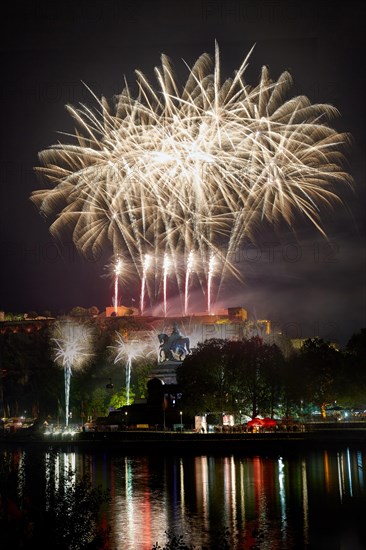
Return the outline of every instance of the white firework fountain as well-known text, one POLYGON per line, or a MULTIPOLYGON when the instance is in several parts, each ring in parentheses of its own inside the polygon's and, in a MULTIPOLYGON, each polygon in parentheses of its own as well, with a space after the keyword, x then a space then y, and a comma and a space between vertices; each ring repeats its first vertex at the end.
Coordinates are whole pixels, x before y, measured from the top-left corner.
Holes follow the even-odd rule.
POLYGON ((77 370, 81 369, 92 356, 91 350, 92 344, 92 330, 87 326, 70 321, 56 322, 53 329, 53 335, 52 340, 54 343, 54 361, 64 369, 65 391, 65 425, 68 426, 69 422, 69 413, 70 383, 73 369, 77 370))
POLYGON ((116 345, 109 347, 115 352, 114 364, 115 364, 124 360, 126 372, 126 399, 127 405, 130 405, 130 388, 131 376, 132 362, 136 359, 145 356, 144 352, 146 347, 146 343, 136 340, 125 340, 121 334, 116 331, 116 337, 115 339, 116 345))

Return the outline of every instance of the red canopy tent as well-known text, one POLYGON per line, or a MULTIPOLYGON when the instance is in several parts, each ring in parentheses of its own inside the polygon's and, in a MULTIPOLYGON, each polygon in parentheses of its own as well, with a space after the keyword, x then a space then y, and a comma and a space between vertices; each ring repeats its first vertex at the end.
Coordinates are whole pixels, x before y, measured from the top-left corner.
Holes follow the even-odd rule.
POLYGON ((276 420, 275 420, 271 418, 267 417, 263 419, 263 424, 265 428, 271 428, 276 426, 277 424, 276 420))
POLYGON ((264 425, 263 420, 259 418, 255 417, 257 418, 251 419, 253 420, 248 421, 247 426, 250 427, 260 427, 264 425))

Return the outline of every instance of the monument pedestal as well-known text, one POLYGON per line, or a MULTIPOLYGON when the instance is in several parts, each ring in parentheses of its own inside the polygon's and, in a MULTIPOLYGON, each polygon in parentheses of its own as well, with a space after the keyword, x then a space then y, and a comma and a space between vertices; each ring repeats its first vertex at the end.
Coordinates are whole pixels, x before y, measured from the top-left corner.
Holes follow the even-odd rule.
POLYGON ((177 384, 176 371, 177 367, 181 365, 183 361, 165 361, 157 364, 157 365, 153 370, 150 375, 150 379, 154 378, 158 378, 165 384, 177 384))

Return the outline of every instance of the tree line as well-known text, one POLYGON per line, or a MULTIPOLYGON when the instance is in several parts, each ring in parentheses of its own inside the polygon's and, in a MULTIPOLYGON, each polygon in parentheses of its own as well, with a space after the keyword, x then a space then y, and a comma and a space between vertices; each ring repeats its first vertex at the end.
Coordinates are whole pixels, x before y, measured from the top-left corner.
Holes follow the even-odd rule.
POLYGON ((318 338, 305 340, 301 348, 293 351, 285 356, 278 345, 266 343, 259 337, 238 341, 212 339, 199 344, 192 354, 186 358, 177 371, 177 379, 182 392, 182 408, 193 415, 220 411, 238 416, 243 413, 253 418, 259 414, 263 416, 305 416, 316 411, 320 412, 322 407, 336 404, 345 408, 366 410, 366 331, 362 330, 359 334, 353 335, 343 350, 337 350, 330 343, 318 338))
MULTIPOLYGON (((37 417, 43 420, 51 418, 54 423, 59 419, 62 424, 64 417, 64 370, 54 362, 54 352, 52 338, 52 326, 43 325, 39 330, 27 332, 16 332, 6 331, 0 334, 0 416, 9 417, 37 417)), ((80 423, 82 417, 85 421, 89 417, 107 416, 110 408, 120 407, 126 404, 125 363, 114 364, 113 355, 110 348, 114 343, 116 331, 122 333, 142 328, 132 319, 109 319, 108 325, 96 323, 90 318, 79 321, 92 328, 94 333, 92 353, 84 368, 72 371, 70 399, 71 422, 80 423)), ((140 399, 146 398, 147 384, 149 374, 154 365, 152 358, 137 360, 132 369, 130 398, 140 399)))
MULTIPOLYGON (((294 350, 288 345, 269 344, 258 337, 236 341, 213 339, 200 343, 177 369, 177 379, 182 398, 180 405, 185 413, 193 416, 200 413, 221 411, 237 415, 241 413, 253 417, 259 414, 264 416, 309 414, 325 404, 334 404, 353 409, 366 409, 366 329, 352 336, 344 349, 337 350, 329 343, 318 338, 306 340, 300 350, 294 350)), ((6 416, 22 416, 63 418, 64 398, 64 372, 53 360, 50 328, 46 326, 34 332, 0 333, 0 414, 6 416)), ((109 408, 117 408, 126 404, 124 364, 114 364, 109 348, 113 344, 116 330, 121 333, 141 329, 136 320, 122 319, 109 320, 108 327, 89 321, 95 329, 95 345, 93 355, 85 369, 72 372, 70 407, 75 422, 79 422, 82 414, 84 418, 108 415, 109 408)), ((147 382, 155 363, 154 358, 135 360, 131 375, 131 397, 137 399, 147 398, 147 382)))

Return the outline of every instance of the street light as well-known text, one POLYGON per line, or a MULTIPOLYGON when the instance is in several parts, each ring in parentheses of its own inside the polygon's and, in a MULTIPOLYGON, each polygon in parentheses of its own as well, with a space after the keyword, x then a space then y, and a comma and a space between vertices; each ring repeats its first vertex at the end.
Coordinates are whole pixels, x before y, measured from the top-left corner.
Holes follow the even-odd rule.
POLYGON ((182 411, 180 411, 180 427, 181 433, 183 428, 182 419, 182 411))

